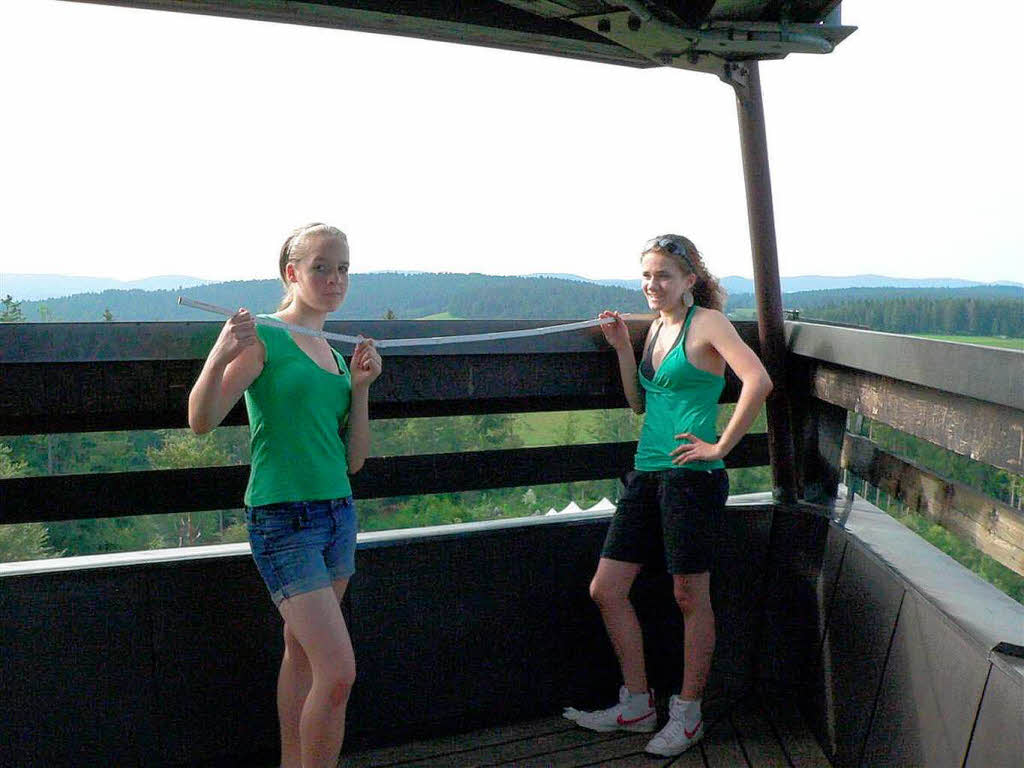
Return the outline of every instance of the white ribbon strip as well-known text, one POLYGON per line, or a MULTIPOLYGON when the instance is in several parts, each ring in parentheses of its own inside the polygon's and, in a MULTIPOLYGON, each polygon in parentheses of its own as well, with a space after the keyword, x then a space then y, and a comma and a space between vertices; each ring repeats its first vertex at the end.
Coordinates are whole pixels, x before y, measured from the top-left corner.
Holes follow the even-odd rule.
MULTIPOLYGON (((564 332, 591 327, 614 322, 614 318, 598 319, 527 329, 475 334, 416 338, 385 339, 373 341, 376 348, 425 346, 530 337, 564 332)), ((272 318, 253 315, 256 324, 287 329, 295 333, 353 344, 359 344, 365 338, 311 329, 272 318)), ((180 296, 177 302, 182 305, 229 317, 233 316, 236 312, 218 306, 180 296)), ((628 319, 641 316, 625 314, 621 318, 628 319)))

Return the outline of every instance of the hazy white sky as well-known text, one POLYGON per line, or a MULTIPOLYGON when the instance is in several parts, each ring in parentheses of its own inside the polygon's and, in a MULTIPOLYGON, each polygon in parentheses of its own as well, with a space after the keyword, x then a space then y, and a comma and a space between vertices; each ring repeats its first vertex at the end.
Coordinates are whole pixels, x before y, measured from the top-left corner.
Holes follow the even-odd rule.
MULTIPOLYGON (((128 279, 170 273, 217 279, 274 277, 278 247, 293 226, 325 219, 349 232, 354 271, 405 269, 493 273, 570 272, 596 278, 633 276, 640 244, 653 235, 676 230, 694 239, 717 275, 752 274, 734 98, 730 89, 710 75, 670 70, 643 70, 371 34, 43 0, 5 0, 1 36, 0 271, 91 275, 128 279)), ((1024 281, 1024 160, 1015 48, 1001 34, 1024 27, 1024 4, 1016 0, 978 0, 967 19, 951 3, 846 0, 842 21, 861 27, 830 56, 797 55, 761 65, 782 275, 879 273, 894 276, 1024 281)))

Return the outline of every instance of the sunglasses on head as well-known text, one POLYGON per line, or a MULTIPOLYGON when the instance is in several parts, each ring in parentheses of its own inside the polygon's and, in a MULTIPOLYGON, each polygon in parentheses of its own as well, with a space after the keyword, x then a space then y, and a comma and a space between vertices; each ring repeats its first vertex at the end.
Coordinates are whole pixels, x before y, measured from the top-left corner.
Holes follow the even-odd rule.
POLYGON ((686 247, 671 237, 660 237, 648 241, 644 247, 643 254, 655 249, 663 251, 670 254, 679 256, 686 264, 692 273, 696 271, 686 251, 686 247))

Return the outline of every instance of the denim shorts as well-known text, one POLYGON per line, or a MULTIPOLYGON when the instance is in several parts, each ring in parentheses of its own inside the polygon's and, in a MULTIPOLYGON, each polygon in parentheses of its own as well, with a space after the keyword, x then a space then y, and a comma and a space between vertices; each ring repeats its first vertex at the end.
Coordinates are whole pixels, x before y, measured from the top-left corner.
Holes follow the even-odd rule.
POLYGON ((665 567, 670 574, 692 574, 710 570, 713 526, 723 513, 728 495, 729 480, 725 469, 691 470, 680 468, 652 472, 632 471, 623 477, 624 488, 606 536, 602 557, 621 561, 665 567))
POLYGON ((246 519, 253 558, 276 606, 289 597, 331 586, 332 581, 349 578, 355 573, 355 558, 357 522, 353 498, 349 497, 331 500, 302 502, 286 502, 246 508, 246 519))

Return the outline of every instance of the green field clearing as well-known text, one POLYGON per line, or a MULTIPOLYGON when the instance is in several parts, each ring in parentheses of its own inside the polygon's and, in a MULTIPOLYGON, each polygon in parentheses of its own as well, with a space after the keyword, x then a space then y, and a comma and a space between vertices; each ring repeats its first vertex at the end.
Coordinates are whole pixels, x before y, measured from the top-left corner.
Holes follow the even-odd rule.
MULTIPOLYGON (((608 420, 602 418, 603 410, 582 410, 584 411, 524 413, 514 415, 517 433, 522 439, 526 448, 574 443, 604 442, 610 440, 608 420)), ((638 439, 641 417, 635 417, 633 429, 620 424, 621 431, 618 440, 638 439)), ((718 428, 719 434, 732 416, 734 404, 726 404, 719 407, 718 428)), ((766 417, 764 407, 748 431, 752 433, 766 432, 766 417)), ((609 412, 619 419, 628 418, 628 412, 624 409, 609 412)))
POLYGON ((1024 351, 1024 339, 1020 338, 997 337, 985 336, 967 336, 959 335, 951 336, 935 334, 912 334, 917 337, 955 342, 997 347, 1024 351))
POLYGON ((565 444, 567 437, 574 434, 573 443, 581 443, 598 442, 591 435, 597 429, 600 410, 588 410, 586 411, 525 413, 515 414, 516 431, 522 439, 525 447, 538 447, 565 444))

